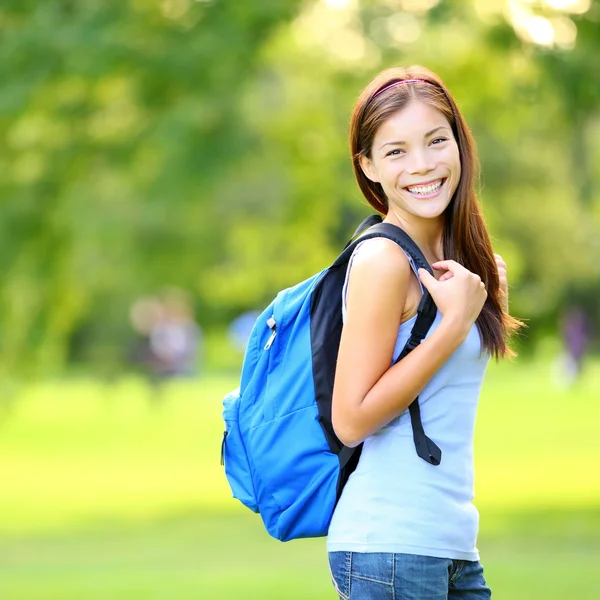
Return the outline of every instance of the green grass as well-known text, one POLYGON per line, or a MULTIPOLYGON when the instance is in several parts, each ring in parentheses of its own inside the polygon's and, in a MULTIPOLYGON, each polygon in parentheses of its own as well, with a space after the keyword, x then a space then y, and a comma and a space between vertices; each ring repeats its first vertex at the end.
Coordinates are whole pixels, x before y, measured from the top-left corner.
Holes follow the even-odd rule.
MULTIPOLYGON (((334 599, 328 577, 324 540, 306 540, 282 544, 267 537, 259 518, 232 501, 219 461, 222 395, 236 384, 235 378, 215 377, 196 382, 173 384, 154 398, 143 381, 132 378, 109 384, 90 381, 41 383, 25 390, 0 425, 0 600, 141 599, 334 599)), ((597 465, 600 454, 598 441, 600 370, 595 364, 576 388, 564 391, 553 386, 551 369, 542 363, 491 366, 484 389, 477 427, 477 503, 481 513, 480 551, 495 598, 560 600, 573 598, 584 600, 600 597, 600 480, 597 465)))
MULTIPOLYGON (((324 540, 304 540, 282 544, 267 537, 256 515, 235 510, 229 513, 194 513, 134 524, 108 523, 70 533, 0 540, 0 577, 3 599, 17 600, 50 599, 62 600, 197 599, 210 600, 247 599, 323 600, 335 598, 329 580, 324 540)), ((597 567, 600 556, 600 512, 534 512, 513 514, 511 526, 500 533, 482 535, 480 545, 487 578, 496 598, 515 600, 590 600, 598 598, 600 572, 597 567), (570 522, 576 523, 575 531, 560 530, 570 522)))

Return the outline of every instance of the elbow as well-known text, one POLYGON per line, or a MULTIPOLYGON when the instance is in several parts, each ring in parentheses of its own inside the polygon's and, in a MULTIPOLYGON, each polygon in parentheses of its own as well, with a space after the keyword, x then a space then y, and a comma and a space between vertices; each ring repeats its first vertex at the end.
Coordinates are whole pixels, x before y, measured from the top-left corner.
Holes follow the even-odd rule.
POLYGON ((364 441, 363 439, 349 438, 345 440, 340 440, 344 446, 351 448, 354 448, 358 446, 364 441))
POLYGON ((359 445, 363 442, 365 436, 349 423, 340 423, 335 420, 332 423, 335 434, 341 443, 346 447, 353 448, 359 445))

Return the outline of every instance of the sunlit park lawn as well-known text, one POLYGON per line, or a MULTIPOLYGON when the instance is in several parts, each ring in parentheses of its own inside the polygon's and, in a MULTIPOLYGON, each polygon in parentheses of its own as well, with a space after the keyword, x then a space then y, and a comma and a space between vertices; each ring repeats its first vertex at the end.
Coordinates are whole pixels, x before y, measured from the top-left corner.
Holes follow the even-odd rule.
MULTIPOLYGON (((219 461, 222 430, 220 397, 237 383, 235 376, 208 376, 197 382, 171 384, 154 400, 143 380, 130 378, 111 383, 76 381, 39 384, 23 390, 11 410, 3 414, 0 429, 0 600, 141 599, 335 599, 329 580, 323 539, 282 544, 266 536, 259 519, 231 498, 219 461)), ((490 367, 479 414, 477 436, 477 501, 481 514, 480 551, 495 598, 511 600, 579 600, 600 598, 600 444, 598 434, 600 419, 600 365, 593 363, 581 383, 568 391, 555 385, 550 363, 522 361, 513 366, 490 367)))

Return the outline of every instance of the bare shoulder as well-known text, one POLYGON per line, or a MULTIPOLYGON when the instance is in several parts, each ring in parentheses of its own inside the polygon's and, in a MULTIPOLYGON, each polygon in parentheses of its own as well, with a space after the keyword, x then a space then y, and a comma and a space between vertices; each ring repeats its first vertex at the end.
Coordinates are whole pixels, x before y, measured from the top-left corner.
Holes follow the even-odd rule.
POLYGON ((385 238, 372 238, 362 243, 355 255, 351 272, 351 279, 369 280, 373 281, 383 278, 399 283, 406 282, 410 279, 412 270, 408 258, 402 249, 394 242, 385 238))

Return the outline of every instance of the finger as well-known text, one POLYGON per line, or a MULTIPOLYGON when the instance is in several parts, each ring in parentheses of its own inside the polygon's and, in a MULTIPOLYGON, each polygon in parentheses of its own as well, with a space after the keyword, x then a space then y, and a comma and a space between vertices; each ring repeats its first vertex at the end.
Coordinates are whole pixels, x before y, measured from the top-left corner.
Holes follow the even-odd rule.
POLYGON ((454 277, 454 276, 450 271, 446 271, 438 280, 440 282, 442 282, 450 279, 454 277))
POLYGON ((430 291, 439 282, 425 269, 419 267, 418 272, 421 283, 430 291))
POLYGON ((496 265, 497 263, 498 268, 502 267, 502 268, 506 269, 506 264, 505 262, 500 255, 496 254, 494 254, 496 265))
POLYGON ((457 262, 453 260, 447 260, 445 261, 440 261, 432 264, 432 268, 436 270, 445 270, 449 271, 455 275, 461 273, 465 273, 469 271, 457 262))

